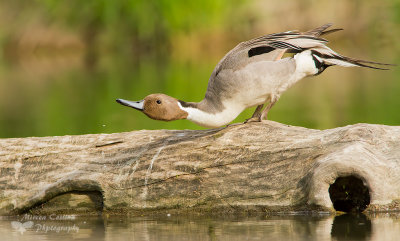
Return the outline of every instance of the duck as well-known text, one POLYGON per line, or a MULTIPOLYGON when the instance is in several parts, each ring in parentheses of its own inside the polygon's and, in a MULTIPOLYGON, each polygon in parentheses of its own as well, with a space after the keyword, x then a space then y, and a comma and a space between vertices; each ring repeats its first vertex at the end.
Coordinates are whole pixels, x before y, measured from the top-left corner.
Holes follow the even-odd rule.
POLYGON ((206 128, 216 128, 229 124, 243 111, 248 108, 256 107, 252 116, 244 122, 260 122, 267 119, 268 113, 284 92, 300 80, 308 76, 315 76, 320 74, 327 68, 331 66, 354 67, 361 67, 384 70, 383 65, 392 65, 382 63, 351 58, 337 53, 327 46, 328 41, 323 36, 344 29, 338 28, 328 30, 333 25, 329 23, 302 33, 296 30, 270 34, 259 37, 240 43, 223 57, 216 66, 210 77, 204 99, 199 102, 186 102, 162 93, 151 94, 139 101, 133 101, 122 99, 115 100, 120 104, 133 108, 142 112, 150 118, 155 120, 168 121, 186 119, 206 128), (285 53, 293 53, 292 57, 282 58, 285 53))

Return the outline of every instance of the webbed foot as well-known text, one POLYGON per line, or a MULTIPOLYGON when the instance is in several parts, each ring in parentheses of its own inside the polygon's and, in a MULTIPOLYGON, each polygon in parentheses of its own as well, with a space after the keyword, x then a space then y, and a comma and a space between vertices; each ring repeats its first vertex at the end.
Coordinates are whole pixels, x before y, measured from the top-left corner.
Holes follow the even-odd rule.
POLYGON ((246 122, 245 120, 244 124, 254 122, 261 122, 262 120, 260 116, 254 116, 256 117, 252 117, 248 119, 246 119, 246 122))

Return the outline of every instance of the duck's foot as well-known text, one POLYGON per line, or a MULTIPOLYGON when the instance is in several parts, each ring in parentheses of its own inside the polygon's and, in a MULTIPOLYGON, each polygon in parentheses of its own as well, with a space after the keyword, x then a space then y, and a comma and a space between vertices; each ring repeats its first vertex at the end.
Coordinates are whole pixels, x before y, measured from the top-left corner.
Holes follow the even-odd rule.
POLYGON ((252 117, 248 119, 244 122, 244 124, 254 122, 260 122, 263 120, 261 118, 256 116, 257 117, 252 117))

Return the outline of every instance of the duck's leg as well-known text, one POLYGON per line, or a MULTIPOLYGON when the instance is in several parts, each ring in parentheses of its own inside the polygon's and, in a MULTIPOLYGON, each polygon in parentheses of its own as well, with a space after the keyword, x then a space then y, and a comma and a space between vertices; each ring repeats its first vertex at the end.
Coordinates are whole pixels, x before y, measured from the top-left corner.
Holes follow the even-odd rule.
POLYGON ((269 111, 279 99, 280 96, 278 95, 273 95, 271 98, 270 102, 267 106, 262 113, 260 117, 260 121, 264 119, 267 119, 267 115, 269 111))
POLYGON ((260 104, 262 105, 258 105, 255 110, 251 118, 247 119, 244 123, 255 122, 259 122, 261 121, 262 109, 264 105, 265 104, 260 104))
MULTIPOLYGON (((260 122, 265 118, 266 120, 268 112, 276 102, 279 98, 279 95, 273 95, 271 98, 271 100, 267 107, 266 107, 262 113, 261 112, 264 105, 265 104, 258 105, 256 109, 251 118, 246 120, 244 123, 253 122, 260 122)), ((284 49, 275 57, 275 61, 279 60, 282 58, 286 51, 286 49, 284 49)))

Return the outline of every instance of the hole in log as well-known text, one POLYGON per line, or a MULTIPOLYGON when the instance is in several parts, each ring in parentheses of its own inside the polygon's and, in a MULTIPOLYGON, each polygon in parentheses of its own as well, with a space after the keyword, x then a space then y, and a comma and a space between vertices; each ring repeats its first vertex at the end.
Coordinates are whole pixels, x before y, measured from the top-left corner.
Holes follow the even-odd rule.
POLYGON ((359 178, 355 176, 347 176, 345 177, 338 177, 333 184, 330 185, 329 190, 330 198, 332 202, 334 207, 336 211, 351 212, 361 212, 365 210, 370 203, 370 196, 368 187, 364 185, 363 181, 359 178))
POLYGON ((58 195, 45 202, 41 203, 29 210, 30 213, 37 214, 42 214, 53 213, 60 214, 58 213, 66 214, 64 213, 79 214, 98 214, 102 212, 103 208, 103 198, 101 192, 97 191, 73 191, 64 193, 58 195))

